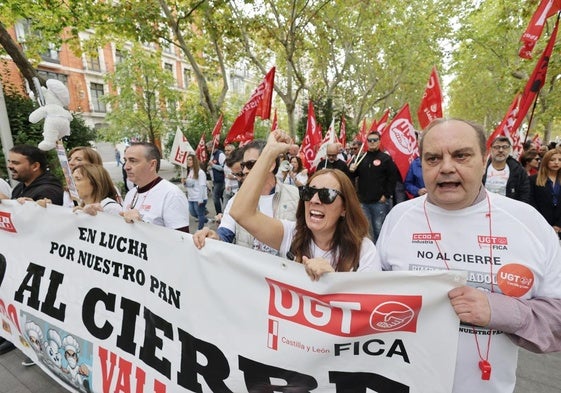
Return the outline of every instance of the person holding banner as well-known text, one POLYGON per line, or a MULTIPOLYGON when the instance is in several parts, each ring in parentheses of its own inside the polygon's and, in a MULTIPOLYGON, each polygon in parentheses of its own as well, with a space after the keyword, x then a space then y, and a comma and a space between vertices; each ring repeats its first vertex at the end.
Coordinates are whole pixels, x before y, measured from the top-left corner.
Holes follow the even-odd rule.
MULTIPOLYGON (((39 201, 44 207, 46 203, 52 203, 58 205, 63 205, 63 190, 61 182, 51 173, 48 170, 47 156, 45 152, 34 146, 28 145, 16 145, 10 149, 8 157, 8 169, 11 173, 13 179, 19 181, 19 184, 15 186, 11 193, 11 198, 23 201, 39 201)), ((10 342, 0 337, 0 355, 15 349, 15 346, 10 342)), ((27 356, 21 364, 25 366, 31 366, 35 363, 27 356)))
POLYGON ((279 154, 287 152, 291 138, 279 129, 270 133, 267 143, 252 169, 246 177, 233 203, 230 213, 235 220, 258 240, 279 251, 280 255, 304 264, 311 279, 315 281, 327 272, 379 270, 380 266, 373 261, 377 249, 367 236, 368 221, 362 211, 352 183, 346 175, 339 170, 326 169, 318 171, 308 179, 307 185, 300 189, 300 199, 296 213, 296 222, 269 217, 257 209, 259 196, 251 190, 261 189, 265 182, 266 176, 279 154))
MULTIPOLYGON (((280 159, 277 155, 268 171, 263 174, 261 187, 253 190, 260 190, 260 193, 254 192, 258 198, 259 210, 265 214, 278 219, 294 220, 299 197, 298 188, 279 182, 274 174, 279 166, 280 159)), ((279 255, 277 250, 260 241, 242 227, 230 214, 232 203, 237 197, 239 190, 227 205, 221 218, 219 227, 214 231, 206 227, 194 234, 193 239, 195 246, 200 249, 204 246, 206 237, 239 245, 275 255, 279 255)), ((265 140, 254 140, 244 145, 242 152, 243 160, 240 164, 243 176, 240 180, 240 184, 252 170, 266 144, 265 140)))
POLYGON ((125 197, 122 215, 127 223, 142 221, 189 233, 189 209, 187 197, 177 186, 165 179, 161 178, 158 174, 160 167, 161 154, 159 150, 154 144, 146 142, 134 142, 126 149, 124 166, 128 177, 136 186, 127 193, 125 197))
POLYGON ((19 181, 12 191, 11 199, 24 198, 28 200, 37 201, 43 199, 47 199, 52 203, 56 205, 63 205, 63 190, 61 182, 48 170, 47 158, 44 152, 35 146, 27 145, 16 145, 9 150, 8 168, 12 175, 13 179, 19 181))
POLYGON ((107 170, 101 165, 87 163, 83 163, 75 168, 72 173, 77 190, 81 201, 80 205, 74 208, 74 211, 84 211, 89 214, 95 215, 99 212, 105 212, 110 214, 119 215, 122 210, 122 206, 117 201, 119 198, 115 187, 107 170))
POLYGON ((386 270, 462 270, 467 272, 468 284, 449 291, 450 303, 461 322, 454 381, 453 393, 500 393, 513 392, 515 387, 518 346, 539 353, 561 351, 561 250, 556 234, 543 218, 528 204, 486 190, 481 181, 486 167, 486 137, 482 127, 468 121, 457 119, 437 119, 430 123, 419 142, 422 168, 427 194, 396 205, 386 218, 377 243, 378 252, 375 259, 386 270))

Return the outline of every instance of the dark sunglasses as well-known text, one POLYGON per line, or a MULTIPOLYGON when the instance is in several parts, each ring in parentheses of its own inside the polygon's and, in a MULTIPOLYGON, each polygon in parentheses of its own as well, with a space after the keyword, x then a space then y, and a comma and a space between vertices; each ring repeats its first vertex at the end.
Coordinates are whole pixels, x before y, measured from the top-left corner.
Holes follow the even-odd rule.
POLYGON ((324 204, 331 204, 334 202, 338 195, 342 197, 344 196, 339 190, 328 188, 317 188, 308 186, 304 186, 299 189, 300 193, 300 199, 306 202, 311 200, 317 192, 320 202, 324 204))
POLYGON ((373 143, 373 142, 377 142, 381 139, 377 138, 368 138, 367 141, 373 143))
POLYGON ((236 177, 244 177, 244 176, 243 172, 232 172, 232 175, 236 177))
POLYGON ((256 162, 256 160, 251 160, 243 162, 240 163, 242 170, 246 168, 249 170, 251 170, 254 166, 256 162))

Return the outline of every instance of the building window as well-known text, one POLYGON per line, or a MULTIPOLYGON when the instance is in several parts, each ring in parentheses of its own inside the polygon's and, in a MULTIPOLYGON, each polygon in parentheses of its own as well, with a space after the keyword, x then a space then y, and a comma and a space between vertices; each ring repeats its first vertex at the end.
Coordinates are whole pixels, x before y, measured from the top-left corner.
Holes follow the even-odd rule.
POLYGON ((122 63, 123 62, 125 58, 125 54, 122 50, 118 49, 116 49, 115 52, 115 63, 118 64, 122 63))
POLYGON ((164 69, 169 72, 173 75, 173 65, 169 63, 164 63, 164 69))
POLYGON ((94 56, 86 55, 86 66, 88 70, 95 71, 101 71, 101 66, 100 61, 98 56, 94 56))
POLYGON ((104 113, 106 112, 106 108, 105 104, 101 100, 104 94, 104 88, 103 84, 94 83, 90 83, 90 89, 92 106, 94 112, 99 112, 104 113))
POLYGON ((67 79, 68 79, 67 75, 43 70, 39 70, 37 71, 40 77, 41 76, 44 80, 52 79, 56 79, 62 82, 66 85, 67 83, 67 79))

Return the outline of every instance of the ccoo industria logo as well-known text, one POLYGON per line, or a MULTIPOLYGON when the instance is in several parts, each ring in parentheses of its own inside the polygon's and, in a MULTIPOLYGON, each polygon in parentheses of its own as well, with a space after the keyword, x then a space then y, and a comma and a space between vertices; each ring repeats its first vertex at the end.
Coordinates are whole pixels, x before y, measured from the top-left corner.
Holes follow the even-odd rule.
POLYGON ((16 232, 15 226, 13 224, 11 217, 11 213, 4 212, 0 212, 0 230, 3 230, 9 232, 16 232))
POLYGON ((422 304, 422 296, 416 295, 361 294, 335 293, 324 295, 317 294, 270 279, 266 279, 270 289, 269 306, 269 316, 289 321, 317 330, 339 336, 352 337, 391 331, 399 331, 416 332, 417 320, 422 304))

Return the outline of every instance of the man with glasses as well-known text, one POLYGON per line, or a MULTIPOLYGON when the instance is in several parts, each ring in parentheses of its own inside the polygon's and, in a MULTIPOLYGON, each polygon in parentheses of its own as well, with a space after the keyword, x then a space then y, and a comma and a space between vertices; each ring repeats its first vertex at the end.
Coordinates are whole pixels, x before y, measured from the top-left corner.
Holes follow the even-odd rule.
POLYGON ((376 242, 385 218, 392 206, 392 198, 396 186, 398 170, 390 156, 380 150, 380 134, 375 131, 367 135, 368 151, 358 159, 358 161, 351 164, 349 169, 352 177, 357 179, 358 195, 363 209, 370 223, 370 227, 373 241, 376 242))
MULTIPOLYGON (((262 190, 252 190, 260 193, 259 210, 265 214, 280 219, 295 221, 296 210, 299 199, 298 189, 294 186, 277 182, 275 174, 279 165, 278 157, 275 164, 270 168, 262 190)), ((275 255, 279 252, 258 241, 234 220, 229 213, 232 204, 237 194, 230 199, 224 210, 219 227, 214 231, 207 227, 196 232, 193 236, 194 245, 199 249, 204 246, 206 237, 236 244, 275 255)), ((244 178, 251 171, 266 144, 265 140, 255 140, 243 146, 241 167, 244 178)))
POLYGON ((523 166, 516 160, 510 156, 511 148, 511 144, 509 138, 505 136, 499 136, 492 142, 491 147, 490 156, 482 181, 488 191, 494 192, 523 202, 530 203, 530 187, 529 178, 523 166))

